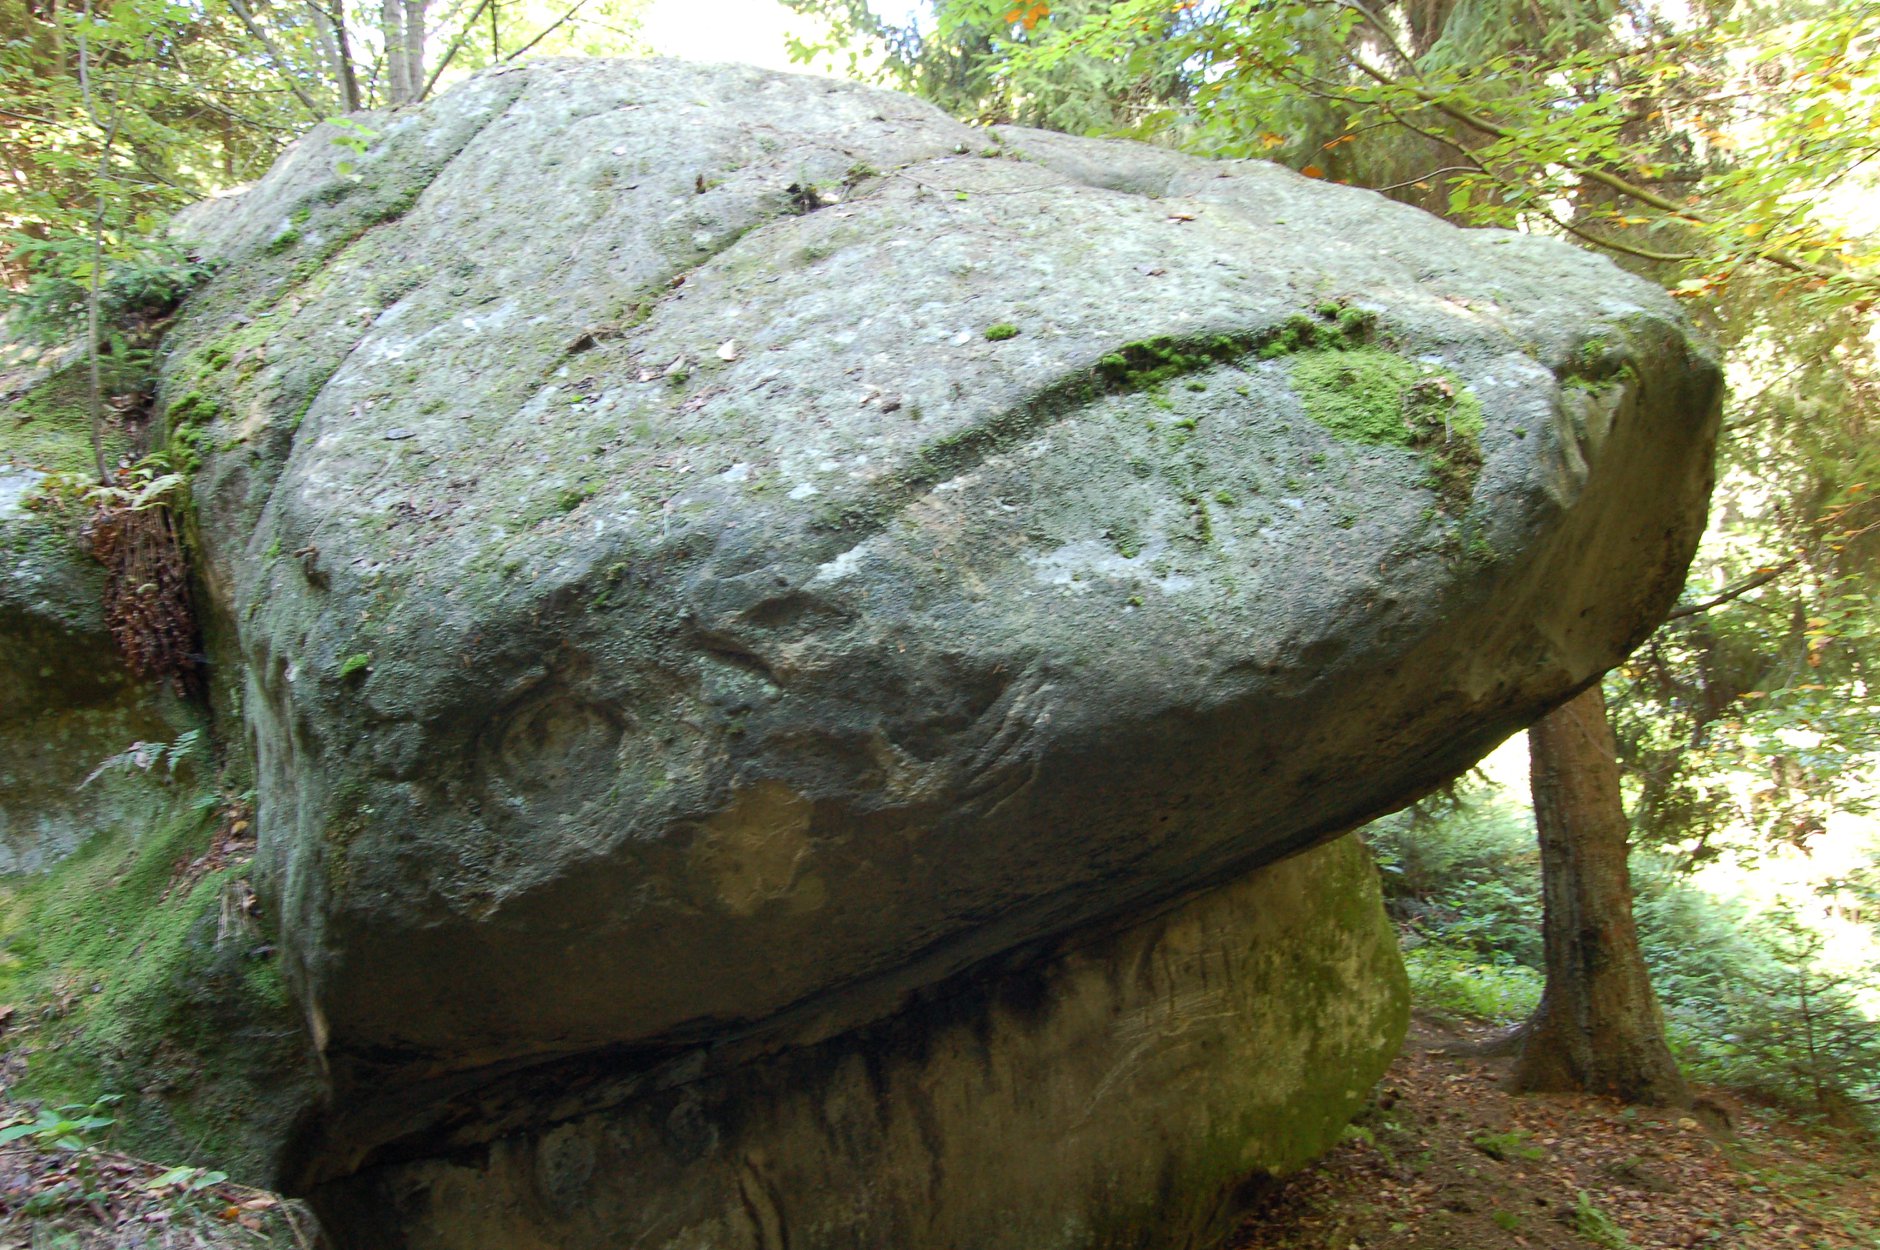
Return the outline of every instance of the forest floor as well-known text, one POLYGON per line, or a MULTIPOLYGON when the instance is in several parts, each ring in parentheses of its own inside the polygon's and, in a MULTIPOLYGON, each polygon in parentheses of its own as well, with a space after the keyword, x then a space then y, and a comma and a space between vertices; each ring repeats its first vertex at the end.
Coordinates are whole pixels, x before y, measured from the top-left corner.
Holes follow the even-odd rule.
MULTIPOLYGON (((1608 1100, 1578 1096, 1514 1097, 1503 1090, 1509 1060, 1448 1056, 1441 1048, 1491 1031, 1447 1028, 1420 1018, 1369 1107, 1330 1155, 1278 1185, 1223 1250, 1880 1250, 1880 1143, 1857 1134, 1798 1121, 1724 1091, 1702 1090, 1705 1115, 1626 1108, 1608 1100)), ((0 1250, 264 1250, 310 1250, 312 1221, 299 1204, 230 1183, 218 1173, 165 1166, 98 1149, 62 1150, 50 1129, 0 1144, 0 1250)), ((45 1122, 0 1096, 0 1125, 45 1122)))
POLYGON ((1420 1017, 1369 1108, 1330 1155, 1280 1184, 1226 1244, 1229 1250, 1880 1250, 1880 1145, 1869 1136, 1798 1121, 1727 1091, 1698 1090, 1704 1115, 1623 1107, 1610 1100, 1581 1096, 1513 1096, 1503 1089, 1511 1060, 1449 1056, 1441 1051, 1451 1043, 1481 1040, 1493 1029, 1450 1028, 1420 1017))
POLYGON ((197 1167, 174 1167, 87 1145, 70 1136, 93 1109, 30 1109, 11 1102, 0 1086, 0 1164, 0 1250, 313 1250, 318 1238, 313 1217, 301 1204, 229 1181, 223 1173, 197 1167))

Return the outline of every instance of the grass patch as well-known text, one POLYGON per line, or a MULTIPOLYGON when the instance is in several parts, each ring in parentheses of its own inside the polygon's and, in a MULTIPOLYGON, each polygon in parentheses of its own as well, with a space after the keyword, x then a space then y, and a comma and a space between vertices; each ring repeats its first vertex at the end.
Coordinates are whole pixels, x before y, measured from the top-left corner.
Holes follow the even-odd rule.
POLYGON ((1544 980, 1539 972, 1519 964, 1501 965, 1483 961, 1471 952, 1437 944, 1425 944, 1406 951, 1404 957, 1413 1000, 1421 1010, 1440 1016, 1511 1024, 1529 1016, 1539 1003, 1544 980))

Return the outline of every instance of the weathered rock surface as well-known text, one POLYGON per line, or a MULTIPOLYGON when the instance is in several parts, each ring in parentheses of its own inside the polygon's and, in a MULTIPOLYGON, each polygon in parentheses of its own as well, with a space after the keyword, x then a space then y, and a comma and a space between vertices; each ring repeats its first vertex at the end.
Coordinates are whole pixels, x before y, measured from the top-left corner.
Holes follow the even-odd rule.
POLYGON ((635 1097, 605 1111, 569 1118, 440 1159, 381 1166, 328 1188, 320 1206, 347 1245, 459 1250, 546 1245, 682 1247, 747 1250, 806 1245, 857 1250, 913 1246, 1080 1250, 1090 1247, 1215 1247, 1231 1228, 1251 1176, 1296 1168, 1337 1138, 1401 1043, 1409 1007, 1394 935, 1381 910, 1374 867, 1354 840, 1299 855, 1124 933, 1055 944, 1016 967, 924 993, 894 1019, 767 1063, 704 1077, 697 1057, 641 1079, 635 1097))
MULTIPOLYGON (((205 456, 196 486, 206 577, 246 675, 245 712, 257 762, 262 889, 335 1092, 325 1128, 303 1142, 303 1184, 624 1099, 621 1088, 553 1114, 550 1090, 685 1057, 831 1044, 971 967, 1199 894, 1330 837, 1442 780, 1622 657, 1673 596, 1703 520, 1719 375, 1661 293, 1572 248, 1524 235, 1460 231, 1390 201, 1255 163, 1213 164, 1147 148, 961 127, 908 98, 805 78, 661 63, 544 63, 481 77, 421 110, 385 119, 364 158, 313 137, 245 197, 204 207, 192 224, 201 245, 234 261, 173 330, 163 396, 176 439, 205 456)), ((836 1074, 756 1099, 787 1139, 852 1077, 836 1074)), ((1031 1063, 1069 1041, 1018 1031, 1003 1064, 1031 1063)), ((824 1157, 865 1158, 866 1136, 824 1157)), ((651 1110, 623 1109, 629 1141, 651 1110)), ((695 1164, 728 1186, 728 1161, 695 1164)))
POLYGON ((133 680, 118 657, 101 612, 103 569, 83 554, 78 534, 79 508, 31 508, 49 472, 82 469, 91 455, 81 415, 65 408, 70 379, 49 370, 33 376, 0 377, 0 390, 11 397, 0 405, 0 873, 43 870, 102 828, 132 828, 153 818, 162 807, 161 794, 146 779, 108 770, 86 783, 98 765, 140 741, 169 741, 184 724, 163 694, 133 680))

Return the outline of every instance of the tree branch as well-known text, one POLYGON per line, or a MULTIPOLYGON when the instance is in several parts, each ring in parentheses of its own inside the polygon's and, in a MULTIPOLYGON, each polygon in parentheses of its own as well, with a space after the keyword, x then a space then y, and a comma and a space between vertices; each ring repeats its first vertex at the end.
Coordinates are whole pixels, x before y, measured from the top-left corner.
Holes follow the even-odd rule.
POLYGON ((476 21, 492 0, 482 0, 479 4, 472 10, 459 31, 423 85, 418 96, 419 101, 427 98, 435 85, 455 56, 463 47, 473 30, 476 21))
POLYGON ((322 120, 326 113, 296 81, 290 69, 290 62, 276 43, 257 24, 245 0, 229 0, 230 7, 245 28, 261 45, 289 90, 315 120, 322 120))
POLYGON ((1775 580, 1796 567, 1800 562, 1799 558, 1792 558, 1774 566, 1761 570, 1756 574, 1708 599, 1695 603, 1675 607, 1666 617, 1666 621, 1698 615, 1735 600, 1755 589, 1775 580))
MULTIPOLYGON (((1442 99, 1438 94, 1387 74, 1353 56, 1352 66, 1381 85, 1404 91, 1461 124, 1519 148, 1523 144, 1519 134, 1442 99)), ((1569 159, 1560 159, 1559 164, 1577 174, 1631 199, 1697 225, 1710 226, 1716 224, 1698 212, 1598 167, 1569 159)), ((1800 274, 1849 283, 1868 289, 1880 290, 1880 281, 1806 261, 1782 248, 1751 252, 1756 258, 1800 274)))
POLYGON ((536 36, 521 47, 505 55, 502 59, 505 64, 514 61, 537 45, 550 34, 575 16, 587 4, 589 0, 576 0, 575 4, 536 36))
POLYGON ((1652 251, 1593 234, 1575 225, 1546 209, 1538 209, 1540 213, 1561 229, 1597 247, 1653 262, 1680 263, 1701 258, 1696 253, 1665 253, 1652 251))

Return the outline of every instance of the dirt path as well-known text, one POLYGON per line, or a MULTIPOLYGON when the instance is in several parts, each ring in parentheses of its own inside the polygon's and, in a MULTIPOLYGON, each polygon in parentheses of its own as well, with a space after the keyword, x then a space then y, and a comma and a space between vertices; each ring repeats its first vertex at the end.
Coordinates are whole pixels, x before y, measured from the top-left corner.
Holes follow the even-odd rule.
POLYGON ((1880 1151, 1873 1142, 1830 1130, 1803 1127, 1725 1093, 1704 1091, 1732 1128, 1715 1132, 1690 1114, 1624 1108, 1607 1100, 1585 1097, 1514 1097, 1501 1090, 1508 1060, 1444 1057, 1435 1048, 1469 1035, 1419 1020, 1366 1115, 1325 1160, 1281 1184, 1228 1243, 1226 1250, 1654 1250, 1695 1247, 1741 1250, 1880 1250, 1880 1151))

